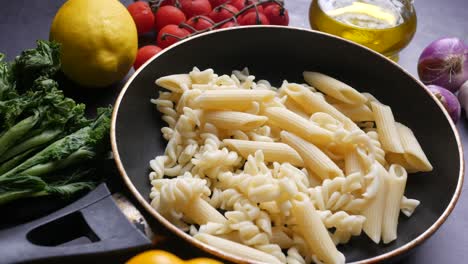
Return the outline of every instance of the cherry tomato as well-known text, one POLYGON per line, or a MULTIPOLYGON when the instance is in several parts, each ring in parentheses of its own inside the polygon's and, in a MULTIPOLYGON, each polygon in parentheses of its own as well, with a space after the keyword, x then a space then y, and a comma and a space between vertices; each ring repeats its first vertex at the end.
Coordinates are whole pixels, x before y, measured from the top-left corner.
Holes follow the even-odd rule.
POLYGON ((225 3, 229 1, 230 0, 209 0, 210 4, 211 4, 212 8, 214 8, 225 3))
POLYGON ((199 15, 208 15, 211 11, 212 10, 210 2, 207 0, 179 0, 180 5, 181 5, 180 9, 183 11, 187 18, 190 18, 199 15))
POLYGON ((282 25, 287 26, 289 23, 289 17, 288 12, 285 8, 280 6, 280 5, 275 4, 277 5, 270 5, 264 9, 264 13, 267 18, 272 25, 282 25))
POLYGON ((270 2, 262 4, 262 6, 264 9, 271 5, 279 5, 277 3, 273 2, 270 2))
POLYGON ((136 70, 143 64, 153 56, 158 53, 162 50, 160 47, 153 45, 148 45, 140 48, 137 53, 135 61, 133 65, 134 69, 136 70))
POLYGON ((161 7, 163 6, 172 5, 172 7, 175 3, 175 0, 163 0, 159 6, 161 7))
MULTIPOLYGON (((263 6, 261 5, 257 5, 257 8, 253 7, 249 8, 246 12, 247 13, 252 12, 256 12, 258 10, 259 13, 263 13, 263 6)), ((246 6, 259 2, 256 0, 248 0, 245 2, 245 6, 246 6)))
POLYGON ((148 3, 143 1, 139 1, 133 3, 128 6, 128 10, 134 21, 136 25, 138 34, 143 34, 151 31, 153 26, 154 21, 155 19, 151 9, 148 3))
POLYGON ((165 48, 177 42, 181 39, 189 35, 191 33, 190 32, 183 28, 177 25, 169 24, 171 25, 167 25, 160 30, 157 37, 157 43, 159 47, 164 48, 165 48))
POLYGON ((238 26, 238 24, 236 24, 236 23, 232 21, 229 21, 225 23, 220 26, 219 28, 226 28, 238 26))
POLYGON ((186 17, 184 13, 179 9, 173 6, 168 5, 166 6, 161 7, 156 11, 155 16, 155 21, 154 25, 156 30, 158 31, 160 30, 167 25, 178 25, 181 23, 186 21, 186 17))
POLYGON ((227 5, 217 7, 212 10, 208 15, 214 22, 219 22, 224 20, 233 16, 237 13, 239 12, 239 10, 233 6, 229 4, 225 4, 227 5))
POLYGON ((197 30, 203 30, 211 27, 215 22, 211 19, 205 16, 196 16, 191 18, 187 21, 187 23, 188 25, 196 29, 197 30))
POLYGON ((242 25, 259 25, 257 24, 269 25, 269 22, 267 18, 263 13, 250 12, 246 14, 241 16, 238 20, 239 24, 242 25))
POLYGON ((238 10, 242 10, 245 6, 245 0, 231 0, 226 3, 228 3, 233 6, 237 8, 238 10))

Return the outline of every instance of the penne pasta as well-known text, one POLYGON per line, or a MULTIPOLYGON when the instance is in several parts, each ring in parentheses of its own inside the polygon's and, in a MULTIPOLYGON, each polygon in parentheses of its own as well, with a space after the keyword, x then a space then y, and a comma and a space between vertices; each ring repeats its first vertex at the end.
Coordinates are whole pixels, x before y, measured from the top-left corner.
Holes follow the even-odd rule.
POLYGON ((193 84, 208 84, 213 81, 213 80, 216 76, 214 73, 213 69, 207 69, 203 71, 201 71, 197 68, 194 69, 194 70, 189 73, 189 75, 193 84))
POLYGON ((313 249, 318 258, 326 263, 335 263, 333 264, 345 263, 344 255, 336 249, 336 247, 319 215, 307 195, 300 193, 293 199, 292 214, 296 220, 297 227, 302 236, 305 240, 309 248, 313 249))
POLYGON ((346 116, 354 122, 373 121, 374 121, 374 116, 372 111, 366 104, 358 105, 354 105, 339 103, 341 104, 333 104, 334 107, 340 112, 346 116))
POLYGON ((303 76, 306 82, 315 88, 328 95, 343 102, 348 104, 352 104, 356 105, 363 104, 367 101, 367 98, 348 85, 331 77, 321 73, 315 72, 304 71, 303 76))
POLYGON ((398 164, 402 166, 406 169, 407 172, 412 173, 419 171, 415 168, 410 164, 409 164, 405 158, 404 154, 400 153, 386 153, 385 157, 386 161, 390 164, 398 164))
POLYGON ((281 140, 290 146, 297 151, 304 161, 304 165, 311 171, 318 175, 322 179, 329 179, 334 178, 339 176, 343 176, 342 170, 326 155, 317 147, 314 145, 291 133, 282 130, 281 134, 281 140))
POLYGON ((275 244, 277 244, 283 249, 292 247, 294 245, 294 241, 281 229, 283 228, 276 226, 278 227, 273 227, 272 230, 271 242, 275 244))
POLYGON ((200 225, 205 224, 209 222, 224 223, 228 220, 218 211, 206 201, 199 197, 194 199, 186 205, 182 211, 188 218, 192 220, 196 223, 200 225))
POLYGON ((303 108, 292 99, 289 97, 288 97, 284 105, 290 110, 294 112, 302 117, 306 119, 309 119, 310 117, 310 115, 305 112, 304 112, 303 108))
POLYGON ((239 130, 246 131, 254 129, 263 125, 268 119, 267 117, 250 114, 242 112, 230 111, 206 111, 203 115, 205 122, 210 123, 220 128, 224 129, 235 130, 239 130))
POLYGON ((411 130, 407 127, 400 123, 396 122, 396 127, 399 134, 400 138, 404 151, 403 155, 408 164, 409 164, 415 169, 419 171, 431 171, 433 168, 431 164, 427 158, 419 143, 411 130))
POLYGON ((283 88, 287 95, 291 98, 309 115, 318 112, 323 112, 328 114, 335 118, 352 130, 358 127, 346 116, 324 100, 318 95, 314 93, 308 89, 300 85, 291 83, 287 85, 283 88))
POLYGON ((271 142, 252 141, 246 140, 228 139, 224 139, 223 142, 227 147, 237 152, 246 158, 250 155, 254 155, 257 150, 261 150, 264 156, 264 160, 268 162, 274 162, 274 161, 282 163, 284 162, 288 162, 295 166, 304 167, 304 163, 300 155, 292 148, 288 145, 283 143, 271 142))
POLYGON ((216 110, 236 110, 240 111, 248 109, 252 104, 254 102, 265 102, 273 99, 275 95, 275 92, 268 90, 248 90, 240 89, 234 90, 207 90, 202 92, 201 95, 196 98, 194 102, 195 106, 203 109, 216 110))
POLYGON ((345 174, 348 175, 349 175, 356 172, 362 172, 363 170, 359 161, 359 157, 355 150, 351 150, 353 151, 347 151, 345 154, 345 174))
POLYGON ((394 116, 390 107, 376 102, 371 102, 372 110, 374 114, 374 118, 382 147, 385 151, 396 153, 403 153, 404 151, 401 143, 399 134, 395 124, 394 116))
POLYGON ((234 255, 260 262, 272 264, 281 264, 281 262, 275 257, 269 254, 263 252, 259 250, 246 246, 242 244, 218 237, 204 233, 197 233, 194 237, 202 242, 215 248, 222 251, 227 252, 234 255))
POLYGON ((403 196, 401 201, 400 208, 402 213, 409 217, 413 214, 415 209, 419 206, 420 203, 421 202, 415 199, 408 199, 407 197, 403 196))
POLYGON ((385 208, 383 216, 382 229, 382 239, 385 244, 389 243, 397 238, 397 230, 400 207, 406 185, 407 177, 407 173, 405 169, 400 165, 392 164, 388 171, 387 177, 385 182, 387 187, 386 192, 385 208))
POLYGON ((190 89, 192 84, 192 81, 189 75, 190 74, 175 74, 173 75, 165 76, 157 79, 155 83, 160 86, 173 92, 178 93, 182 93, 185 91, 190 89))
POLYGON ((388 177, 388 172, 377 161, 378 172, 374 177, 379 177, 378 181, 380 182, 377 191, 375 198, 371 201, 369 205, 362 213, 362 215, 367 218, 363 226, 363 230, 372 241, 377 244, 380 242, 382 233, 382 227, 384 212, 386 209, 386 197, 387 191, 385 182, 388 177))
POLYGON ((310 121, 305 119, 291 111, 285 108, 277 107, 270 107, 263 110, 263 115, 267 116, 269 120, 268 121, 284 130, 292 132, 316 144, 323 145, 328 143, 333 140, 333 134, 329 131, 322 128, 310 121))
POLYGON ((361 236, 363 231, 375 243, 389 243, 396 239, 400 212, 410 217, 419 204, 418 200, 406 198, 404 194, 408 172, 432 170, 432 166, 412 130, 396 121, 391 108, 381 103, 371 94, 358 92, 351 87, 326 75, 314 72, 303 72, 304 77, 309 84, 289 83, 286 79, 278 90, 267 81, 257 80, 246 68, 242 71, 233 71, 231 75, 218 75, 211 69, 201 71, 196 67, 188 74, 178 74, 159 78, 156 83, 170 91, 161 92, 158 99, 152 100, 168 125, 160 130, 168 143, 164 152, 150 161, 151 206, 178 228, 185 230, 212 250, 217 250, 240 257, 249 262, 274 264, 281 263, 345 263, 344 256, 335 245, 348 243, 353 236, 361 236))

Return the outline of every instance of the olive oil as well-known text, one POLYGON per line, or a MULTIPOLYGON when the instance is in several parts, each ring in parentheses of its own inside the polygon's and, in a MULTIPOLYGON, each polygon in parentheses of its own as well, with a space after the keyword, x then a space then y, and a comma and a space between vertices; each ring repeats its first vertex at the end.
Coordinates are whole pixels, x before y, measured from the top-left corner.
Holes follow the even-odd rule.
POLYGON ((415 12, 410 0, 313 0, 309 12, 310 25, 314 29, 332 34, 358 43, 368 47, 394 60, 398 60, 398 52, 404 48, 411 40, 416 30, 416 26, 417 22, 415 12))

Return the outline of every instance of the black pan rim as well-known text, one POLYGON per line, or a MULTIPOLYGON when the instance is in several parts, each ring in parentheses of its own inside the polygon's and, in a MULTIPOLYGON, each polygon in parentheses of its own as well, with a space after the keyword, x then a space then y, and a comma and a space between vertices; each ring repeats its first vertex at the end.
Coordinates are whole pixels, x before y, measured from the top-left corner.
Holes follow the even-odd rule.
POLYGON ((156 211, 134 186, 132 181, 126 172, 121 160, 117 145, 116 130, 116 126, 120 104, 128 88, 133 81, 146 67, 149 64, 167 51, 192 39, 202 37, 209 34, 216 34, 220 32, 234 30, 249 30, 249 28, 276 28, 286 30, 304 31, 310 33, 323 35, 344 42, 360 47, 387 61, 411 78, 436 102, 440 109, 444 114, 448 122, 456 140, 460 159, 460 167, 457 185, 449 204, 433 225, 420 235, 402 246, 389 252, 370 258, 354 262, 354 264, 364 264, 377 263, 397 256, 408 252, 426 240, 434 234, 446 220, 453 210, 460 196, 464 180, 465 165, 464 161, 463 146, 456 126, 443 106, 430 91, 426 88, 424 84, 395 62, 376 52, 366 47, 330 34, 308 29, 295 27, 255 25, 257 26, 239 27, 229 28, 206 32, 181 41, 155 55, 139 68, 128 80, 125 84, 116 100, 112 114, 110 135, 111 139, 111 145, 117 167, 124 182, 130 191, 135 197, 143 208, 167 228, 191 244, 205 251, 213 254, 219 257, 238 263, 254 263, 250 260, 224 252, 201 242, 174 226, 156 211))

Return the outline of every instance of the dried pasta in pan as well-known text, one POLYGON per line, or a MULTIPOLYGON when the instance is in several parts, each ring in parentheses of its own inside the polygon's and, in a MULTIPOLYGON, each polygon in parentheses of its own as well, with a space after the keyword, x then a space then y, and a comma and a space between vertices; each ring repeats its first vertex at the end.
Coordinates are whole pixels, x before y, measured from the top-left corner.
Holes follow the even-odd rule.
POLYGON ((305 119, 291 111, 285 108, 277 107, 268 107, 263 111, 263 115, 268 116, 268 122, 270 122, 274 125, 284 130, 292 132, 297 134, 316 144, 326 144, 332 141, 333 134, 328 131, 320 127, 312 122, 305 119))
POLYGON ((156 84, 164 88, 176 93, 181 93, 189 89, 190 89, 191 85, 192 85, 192 81, 189 75, 187 74, 175 74, 173 75, 165 76, 160 78, 156 80, 156 84))
POLYGON ((312 72, 304 71, 303 75, 306 82, 315 88, 332 97, 336 99, 345 103, 352 104, 356 105, 363 104, 367 101, 367 98, 348 85, 324 74, 316 72, 312 72))
POLYGON ((416 138, 411 130, 407 127, 400 123, 396 122, 395 124, 400 137, 401 142, 403 147, 404 153, 403 155, 408 164, 418 171, 430 171, 433 169, 431 164, 425 154, 416 138))
POLYGON ((356 128, 356 125, 347 117, 342 113, 335 108, 324 100, 318 95, 303 86, 296 84, 285 84, 282 88, 286 94, 292 98, 297 104, 301 106, 306 113, 311 114, 318 112, 326 113, 332 116, 337 119, 351 128, 356 128))
POLYGON ((402 166, 394 164, 390 166, 389 171, 386 178, 387 194, 385 201, 385 209, 383 218, 382 229, 382 239, 384 243, 389 243, 397 238, 397 231, 398 219, 400 208, 401 201, 403 197, 404 191, 406 186, 407 174, 406 170, 402 166))
POLYGON ((223 129, 248 131, 260 127, 269 119, 264 116, 255 115, 242 112, 230 111, 208 111, 203 115, 205 121, 223 129))
POLYGON ((243 90, 238 89, 234 90, 208 90, 204 91, 195 99, 195 103, 196 107, 203 109, 226 110, 236 110, 240 111, 245 110, 249 108, 253 102, 262 102, 270 100, 274 98, 275 94, 273 91, 265 90, 243 90))
POLYGON ((398 217, 400 212, 408 216, 417 213, 418 200, 405 197, 407 172, 430 171, 432 166, 411 129, 395 121, 390 107, 384 105, 368 93, 360 93, 342 82, 319 73, 304 72, 305 81, 316 87, 284 81, 279 89, 266 80, 255 81, 255 77, 246 69, 227 75, 218 75, 211 69, 201 70, 195 67, 190 73, 172 75, 159 78, 156 83, 168 91, 160 92, 158 98, 152 100, 167 126, 161 129, 162 136, 169 141, 165 151, 150 161, 151 206, 172 223, 208 246, 251 261, 267 263, 345 263, 345 258, 335 245, 353 243, 350 237, 365 234, 375 243, 389 243, 397 238, 398 217))
POLYGON ((375 176, 380 178, 379 180, 381 183, 378 188, 378 190, 375 198, 370 204, 363 212, 363 214, 366 218, 363 228, 364 231, 370 239, 374 242, 378 244, 380 242, 382 234, 382 228, 383 218, 385 213, 386 207, 386 198, 388 193, 386 181, 389 176, 387 171, 379 163, 378 168, 378 174, 375 176))
POLYGON ((374 114, 374 117, 381 143, 384 150, 395 153, 402 153, 404 152, 396 126, 393 114, 390 107, 376 102, 371 102, 372 109, 374 114))
POLYGON ((304 163, 300 155, 292 148, 287 144, 272 142, 250 141, 246 140, 226 139, 222 141, 227 147, 236 151, 241 154, 244 158, 248 158, 249 155, 254 155, 257 150, 261 150, 264 156, 264 160, 268 162, 272 162, 276 161, 281 163, 286 162, 290 163, 295 166, 304 167, 304 163))
POLYGON ((281 140, 289 145, 299 153, 304 161, 304 165, 310 170, 312 171, 321 178, 324 179, 334 178, 339 176, 343 176, 342 170, 327 156, 317 147, 312 144, 293 134, 285 131, 281 132, 281 140))

